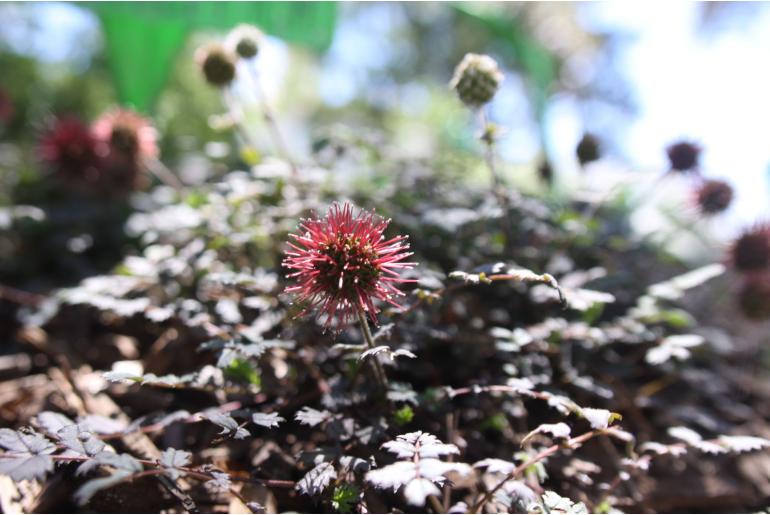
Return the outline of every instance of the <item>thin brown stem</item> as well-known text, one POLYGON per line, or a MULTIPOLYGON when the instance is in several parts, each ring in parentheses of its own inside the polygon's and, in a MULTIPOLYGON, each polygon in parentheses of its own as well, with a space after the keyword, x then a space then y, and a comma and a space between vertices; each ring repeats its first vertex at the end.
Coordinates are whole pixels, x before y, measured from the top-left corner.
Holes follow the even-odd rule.
POLYGON ((435 495, 429 495, 428 498, 434 511, 439 514, 448 512, 443 507, 438 499, 435 495))
MULTIPOLYGON (((457 423, 457 418, 453 410, 447 413, 446 418, 447 437, 446 442, 450 444, 454 444, 455 436, 455 431, 457 423)), ((449 511, 451 499, 451 487, 448 483, 443 486, 443 513, 447 513, 449 511)), ((447 462, 454 462, 454 456, 450 453, 447 457, 447 462)))
POLYGON ((497 192, 502 182, 497 172, 494 143, 494 136, 485 110, 482 106, 478 111, 479 115, 479 120, 481 127, 481 134, 480 138, 484 145, 484 157, 491 176, 493 188, 493 192, 497 192))
POLYGON ((183 185, 181 182, 168 167, 157 158, 150 158, 145 160, 145 165, 150 172, 163 183, 167 186, 171 187, 177 191, 182 189, 183 185))
POLYGON ((513 229, 513 225, 510 215, 510 208, 508 199, 504 190, 504 186, 497 170, 496 161, 495 142, 494 129, 488 119, 485 108, 483 106, 478 109, 480 123, 482 132, 480 138, 484 145, 484 158, 490 173, 492 181, 492 192, 497 201, 502 212, 502 218, 505 247, 505 251, 509 252, 511 248, 513 229))

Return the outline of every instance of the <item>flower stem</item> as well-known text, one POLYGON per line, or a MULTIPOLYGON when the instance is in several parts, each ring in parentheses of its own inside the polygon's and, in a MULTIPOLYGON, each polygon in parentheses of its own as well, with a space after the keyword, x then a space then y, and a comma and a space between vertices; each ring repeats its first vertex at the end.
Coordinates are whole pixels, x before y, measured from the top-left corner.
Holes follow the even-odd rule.
POLYGON ((504 186, 497 170, 496 161, 494 128, 489 122, 485 108, 482 106, 478 112, 482 132, 480 138, 484 145, 484 158, 492 180, 492 185, 491 190, 497 201, 502 212, 503 234, 505 251, 510 252, 511 248, 513 228, 509 210, 510 206, 504 190, 504 186))
POLYGON ((157 158, 150 158, 145 160, 145 165, 150 172, 164 184, 178 191, 183 189, 183 185, 176 175, 157 158))
MULTIPOLYGON (((367 346, 370 350, 375 348, 374 339, 371 333, 364 309, 360 306, 358 306, 357 313, 363 337, 367 344, 367 346)), ((382 391, 383 395, 387 395, 388 387, 387 377, 381 363, 376 355, 372 355, 371 358, 376 378, 382 391)))
POLYGON ((483 106, 479 108, 479 120, 482 132, 480 138, 485 146, 485 150, 484 157, 492 179, 493 192, 497 194, 501 184, 501 180, 498 174, 496 165, 494 143, 494 136, 487 115, 485 108, 483 106))
POLYGON ((278 125, 277 121, 269 104, 259 76, 255 61, 253 60, 249 63, 249 67, 262 110, 263 117, 269 129, 276 151, 286 160, 290 167, 294 178, 298 175, 297 166, 291 158, 286 144, 278 125))
POLYGON ((241 138, 243 145, 254 150, 258 148, 250 131, 244 122, 242 111, 236 103, 237 102, 231 89, 225 88, 222 91, 222 97, 231 119, 237 135, 241 138))

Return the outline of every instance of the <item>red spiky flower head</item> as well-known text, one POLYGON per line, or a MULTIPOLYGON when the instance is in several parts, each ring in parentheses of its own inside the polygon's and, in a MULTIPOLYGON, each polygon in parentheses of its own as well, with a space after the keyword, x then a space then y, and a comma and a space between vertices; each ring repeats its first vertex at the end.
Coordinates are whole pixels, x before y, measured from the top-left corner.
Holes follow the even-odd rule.
POLYGON ((99 177, 99 159, 97 153, 97 142, 86 124, 73 117, 56 118, 41 139, 39 147, 40 158, 53 169, 57 176, 65 180, 84 183, 96 181, 99 177))
POLYGON ((400 271, 413 267, 415 263, 403 262, 410 254, 406 236, 398 236, 385 240, 384 232, 390 222, 364 210, 354 215, 352 205, 332 205, 323 219, 302 219, 298 234, 291 234, 283 266, 289 270, 287 278, 295 282, 284 290, 295 295, 299 300, 310 303, 302 315, 316 307, 325 320, 325 326, 330 328, 333 320, 337 319, 337 329, 342 328, 356 318, 358 310, 363 309, 375 324, 378 309, 373 301, 378 300, 400 308, 395 298, 404 295, 397 287, 398 283, 414 281, 400 278, 400 271))

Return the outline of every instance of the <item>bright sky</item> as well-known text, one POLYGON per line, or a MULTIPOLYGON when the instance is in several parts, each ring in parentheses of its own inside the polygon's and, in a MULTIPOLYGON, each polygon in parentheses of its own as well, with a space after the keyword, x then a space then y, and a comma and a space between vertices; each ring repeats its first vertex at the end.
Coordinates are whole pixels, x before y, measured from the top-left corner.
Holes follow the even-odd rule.
POLYGON ((641 169, 662 169, 667 163, 662 149, 671 141, 685 137, 699 141, 705 149, 702 159, 704 175, 714 177, 723 177, 731 181, 737 191, 737 199, 727 218, 730 224, 745 224, 767 215, 770 196, 770 67, 766 66, 770 53, 770 6, 761 3, 756 13, 747 16, 739 14, 731 23, 729 30, 703 32, 698 29, 698 4, 689 2, 609 2, 586 4, 582 13, 586 28, 612 31, 622 29, 635 35, 622 52, 621 67, 633 89, 640 116, 628 126, 620 144, 629 161, 641 169))

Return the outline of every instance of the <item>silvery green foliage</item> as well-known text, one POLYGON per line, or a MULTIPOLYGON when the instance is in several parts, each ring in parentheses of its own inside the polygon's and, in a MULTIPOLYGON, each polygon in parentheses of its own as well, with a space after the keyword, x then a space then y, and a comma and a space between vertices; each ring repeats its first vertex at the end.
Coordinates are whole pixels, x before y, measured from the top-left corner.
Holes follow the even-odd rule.
POLYGON ((205 419, 219 426, 222 430, 219 434, 228 438, 243 439, 250 436, 250 432, 244 428, 240 426, 236 420, 230 416, 216 410, 216 408, 205 412, 201 415, 203 419, 205 419))
POLYGON ((0 230, 7 230, 16 222, 21 219, 27 218, 36 222, 42 222, 46 220, 46 213, 38 207, 30 205, 16 205, 12 206, 3 206, 0 210, 0 230))
MULTIPOLYGON (((713 454, 765 449, 769 441, 753 437, 722 436, 706 440, 691 430, 675 427, 670 435, 680 441, 666 445, 654 442, 634 448, 634 437, 612 424, 617 417, 608 409, 584 408, 569 397, 611 408, 614 392, 590 375, 592 370, 572 368, 570 359, 584 353, 590 359, 619 350, 611 345, 620 343, 622 357, 640 356, 639 363, 648 372, 673 359, 687 359, 692 346, 686 335, 668 337, 669 329, 653 325, 693 323, 692 317, 667 305, 691 288, 723 272, 721 265, 713 265, 650 287, 634 308, 622 316, 601 316, 601 307, 615 301, 614 295, 592 287, 606 272, 600 268, 574 271, 574 262, 560 269, 545 265, 543 275, 501 262, 451 274, 446 286, 443 274, 423 268, 410 277, 420 282, 408 299, 423 301, 435 311, 449 311, 455 301, 460 308, 446 327, 435 323, 430 309, 399 317, 378 331, 374 340, 408 341, 407 346, 395 351, 379 343, 375 349, 345 343, 335 347, 358 358, 419 357, 436 341, 449 350, 464 340, 501 362, 503 373, 468 370, 463 383, 446 381, 458 388, 474 383, 507 386, 506 392, 480 386, 472 388, 472 395, 483 395, 493 409, 513 418, 531 417, 533 427, 543 420, 527 410, 530 402, 542 401, 550 408, 542 423, 520 443, 561 443, 587 428, 616 437, 641 454, 622 461, 623 467, 644 469, 656 454, 678 455, 692 448, 713 454), (538 317, 493 316, 492 310, 474 308, 473 300, 485 304, 484 285, 495 275, 507 275, 506 283, 494 286, 531 308, 534 300, 538 317), (570 311, 564 313, 556 304, 562 291, 570 311), (560 370, 547 361, 564 358, 560 370), (453 296, 475 290, 476 298, 453 296), (639 352, 624 352, 632 345, 640 345, 639 352), (563 370, 565 382, 555 381, 563 370), (483 322, 477 329, 469 321, 483 322)), ((170 200, 148 202, 149 212, 132 215, 128 231, 142 239, 143 251, 122 261, 119 273, 89 279, 76 288, 65 290, 44 309, 46 316, 64 306, 84 306, 93 311, 147 322, 153 330, 171 326, 194 334, 193 342, 208 341, 201 356, 222 368, 241 358, 266 367, 271 349, 306 349, 307 339, 282 309, 280 272, 231 262, 222 257, 259 239, 286 231, 316 200, 260 203, 259 195, 275 187, 270 181, 257 180, 249 172, 229 173, 222 182, 200 188, 203 210, 170 200)), ((410 505, 421 506, 454 474, 471 473, 467 464, 445 462, 459 450, 423 432, 403 434, 382 447, 397 457, 395 463, 371 470, 373 462, 343 454, 349 452, 369 458, 378 444, 392 435, 392 419, 364 408, 369 398, 339 373, 329 376, 340 355, 331 352, 332 359, 316 363, 332 389, 316 404, 302 408, 294 417, 303 432, 319 436, 317 453, 300 468, 305 474, 296 485, 300 493, 327 499, 335 486, 365 479, 377 488, 399 490, 410 505)), ((52 453, 86 459, 78 468, 78 474, 112 474, 89 481, 77 495, 84 502, 95 492, 130 477, 144 468, 133 456, 116 454, 99 436, 138 432, 147 421, 139 419, 126 427, 111 419, 86 417, 75 420, 46 411, 38 416, 37 427, 55 442, 52 453)), ((499 225, 500 211, 495 202, 479 202, 479 208, 450 206, 437 208, 428 201, 403 214, 401 222, 421 231, 427 224, 433 233, 480 229, 480 235, 499 225)), ((272 429, 285 420, 276 413, 253 413, 254 409, 276 410, 292 396, 290 390, 276 395, 265 387, 268 407, 246 407, 236 412, 205 411, 197 414, 182 411, 154 418, 151 425, 162 428, 176 421, 197 422, 203 417, 220 427, 222 435, 250 442, 243 421, 272 429)), ((441 431, 442 420, 436 419, 435 404, 449 400, 425 388, 410 369, 428 368, 423 360, 398 360, 400 384, 390 377, 388 400, 414 407, 415 427, 441 431)), ((581 513, 586 507, 547 491, 540 497, 520 478, 506 481, 495 494, 495 501, 515 511, 581 513)), ((124 374, 109 372, 104 376, 111 381, 177 389, 224 385, 221 369, 211 366, 187 375, 124 374)), ((538 450, 515 455, 504 450, 474 464, 477 474, 502 480, 538 450)), ((184 474, 192 456, 187 452, 167 448, 157 465, 172 480, 184 474)), ((455 238, 469 249, 458 261, 447 246, 447 262, 457 267, 495 259, 487 251, 455 238)), ((543 214, 528 216, 525 232, 533 229, 548 242, 555 217, 542 205, 543 214)), ((228 473, 204 467, 207 489, 226 490, 232 486, 228 473)), ((472 495, 450 508, 450 512, 467 512, 473 505, 472 495)), ((545 252, 525 258, 532 268, 551 248, 545 243, 545 252)), ((531 466, 541 481, 545 470, 542 462, 531 466)), ((302 365, 293 360, 288 366, 302 374, 302 365)), ((557 470, 549 469, 555 482, 561 480, 557 470)), ((325 360, 325 345, 314 358, 325 360)))
POLYGON ((153 423, 161 427, 165 427, 173 423, 183 421, 189 419, 192 415, 186 410, 180 410, 161 416, 158 420, 153 423))
MULTIPOLYGON (((75 500, 80 504, 86 504, 98 491, 108 488, 128 479, 144 469, 143 465, 130 454, 119 454, 94 435, 93 428, 100 427, 108 434, 112 434, 118 423, 105 417, 90 416, 82 417, 83 422, 76 423, 64 415, 53 412, 41 412, 36 418, 36 424, 54 437, 62 452, 56 456, 82 463, 76 469, 76 475, 92 474, 100 469, 108 472, 107 476, 92 479, 83 484, 75 494, 75 500)), ((0 457, 0 474, 5 474, 18 481, 25 479, 41 479, 54 468, 51 456, 57 449, 57 445, 38 433, 30 430, 15 431, 0 428, 0 446, 7 450, 0 457)), ((190 465, 192 456, 190 452, 170 448, 163 451, 157 464, 171 480, 175 480, 187 473, 186 467, 190 465)), ((205 415, 222 426, 223 432, 236 438, 243 436, 242 430, 230 416, 212 413, 205 415)), ((229 475, 205 466, 200 470, 213 478, 207 483, 210 488, 229 489, 229 475)), ((190 417, 188 412, 178 412, 161 418, 161 427, 164 419, 177 420, 190 417)), ((268 417, 272 420, 281 417, 268 417)))
POLYGON ((141 470, 142 466, 134 457, 128 454, 118 454, 111 450, 105 450, 91 457, 92 459, 88 461, 84 461, 77 469, 77 474, 82 475, 87 474, 97 469, 101 466, 109 467, 121 470, 141 470))
POLYGON ((526 435, 522 440, 522 445, 528 440, 538 434, 546 434, 555 439, 561 439, 568 438, 571 432, 571 428, 566 423, 561 422, 554 424, 542 424, 526 435))
POLYGON ((136 256, 127 256, 118 267, 119 273, 88 278, 78 286, 62 290, 54 297, 56 302, 42 305, 39 312, 27 315, 27 319, 42 325, 68 306, 86 306, 124 318, 143 316, 148 322, 159 324, 178 322, 187 328, 205 330, 211 337, 220 335, 214 327, 227 328, 231 334, 256 339, 284 320, 285 315, 276 296, 280 288, 278 273, 257 267, 252 270, 242 266, 236 270, 217 250, 229 248, 241 253, 243 244, 264 237, 285 215, 276 212, 275 218, 265 212, 256 224, 250 202, 232 204, 233 200, 241 195, 242 174, 235 172, 201 192, 208 209, 198 209, 170 198, 146 199, 141 209, 148 210, 131 216, 127 224, 127 233, 142 237, 143 252, 136 256), (178 293, 197 281, 198 291, 186 298, 178 293), (244 325, 248 311, 261 312, 249 323, 244 325), (218 237, 217 245, 210 244, 218 237))
POLYGON ((605 409, 585 408, 579 408, 579 414, 588 421, 593 429, 605 429, 614 421, 623 418, 618 414, 605 409))
POLYGON ((42 435, 32 430, 25 430, 15 431, 3 427, 0 431, 0 445, 6 452, 0 455, 0 474, 8 475, 15 481, 21 481, 27 479, 42 479, 45 475, 53 470, 53 461, 50 456, 56 450, 56 446, 42 435))
POLYGON ((516 328, 512 330, 501 327, 495 327, 490 330, 490 334, 495 340, 495 344, 497 349, 504 352, 518 352, 524 347, 535 340, 528 331, 522 328, 516 328))
POLYGON ((105 275, 92 277, 84 280, 79 286, 60 291, 58 297, 64 304, 76 305, 80 304, 92 306, 102 311, 110 312, 123 317, 128 317, 138 313, 142 313, 152 304, 148 297, 127 297, 136 293, 146 286, 141 278, 119 275, 105 275))
POLYGON ((515 513, 522 513, 527 512, 527 508, 538 501, 538 496, 525 482, 517 480, 510 480, 505 482, 500 490, 496 493, 495 498, 496 501, 515 513))
POLYGON ((410 351, 405 349, 398 349, 394 351, 384 344, 365 351, 359 356, 359 361, 367 360, 366 359, 383 355, 390 361, 395 361, 396 358, 401 356, 416 359, 416 355, 410 351))
POLYGON ((325 410, 321 411, 305 406, 295 414, 295 419, 302 424, 307 425, 312 427, 320 424, 330 419, 332 415, 329 411, 325 410))
POLYGON ((128 372, 112 371, 103 373, 103 377, 110 382, 129 384, 133 383, 163 388, 178 389, 187 388, 209 390, 225 389, 233 383, 226 382, 223 370, 212 365, 205 365, 199 371, 182 375, 166 374, 161 376, 151 373, 139 375, 128 372))
POLYGON ((437 226, 448 232, 454 232, 464 226, 477 221, 484 217, 489 216, 490 212, 484 212, 481 210, 475 210, 462 207, 450 207, 446 208, 429 209, 422 214, 423 218, 423 223, 437 226))
POLYGON ((550 278, 550 281, 539 281, 547 283, 534 286, 529 294, 537 302, 551 302, 560 300, 559 296, 563 296, 569 308, 579 311, 587 311, 597 304, 603 305, 615 302, 615 297, 611 294, 591 289, 583 288, 585 284, 605 276, 607 272, 601 268, 595 268, 587 271, 579 270, 568 273, 561 277, 558 282, 548 274, 537 276, 531 280, 541 277, 550 278))
POLYGON ((440 461, 440 457, 460 453, 454 444, 444 444, 433 435, 419 431, 400 435, 395 440, 384 443, 382 447, 404 461, 400 461, 366 473, 366 480, 378 488, 397 490, 403 487, 403 494, 407 504, 424 507, 427 496, 436 495, 440 493, 439 487, 445 483, 447 474, 452 472, 464 475, 471 474, 471 467, 463 463, 451 463, 440 461))
POLYGON ((649 364, 658 365, 664 363, 674 358, 681 361, 689 358, 691 354, 690 349, 698 346, 704 344, 704 338, 699 335, 674 335, 664 338, 659 345, 652 347, 647 351, 645 359, 649 364))
POLYGON ((449 514, 464 514, 468 512, 468 505, 464 502, 461 501, 451 506, 448 511, 449 514))
MULTIPOLYGON (((573 414, 588 421, 592 428, 598 430, 606 430, 615 421, 623 418, 620 414, 604 409, 585 407, 580 406, 566 396, 553 394, 549 392, 535 390, 532 381, 528 379, 510 378, 506 387, 489 387, 475 386, 471 388, 472 393, 479 394, 488 391, 503 390, 544 401, 563 415, 573 414)), ((535 432, 548 432, 552 430, 557 433, 564 433, 564 426, 545 424, 543 430, 535 432)), ((457 395, 457 390, 447 387, 447 395, 451 398, 457 395)))
MULTIPOLYGON (((93 433, 104 435, 120 434, 128 430, 129 426, 117 420, 98 415, 88 415, 78 418, 77 423, 64 415, 59 413, 47 411, 43 411, 35 417, 35 424, 49 434, 58 435, 70 449, 82 447, 81 444, 72 443, 72 446, 68 445, 77 433, 84 433, 88 434, 93 433)), ((85 443, 88 440, 80 440, 85 443)), ((85 439, 86 435, 81 435, 85 439)))
POLYGON ((280 423, 285 421, 284 417, 280 417, 277 413, 253 413, 252 416, 252 420, 255 424, 260 426, 269 428, 278 427, 280 423))
POLYGON ((297 482, 296 489, 303 494, 313 496, 320 495, 329 485, 331 481, 337 478, 337 473, 333 465, 328 462, 321 462, 309 471, 297 482))
POLYGON ((62 428, 76 424, 71 419, 64 415, 59 413, 48 411, 42 411, 35 418, 35 425, 49 434, 56 434, 62 428))
POLYGON ((63 455, 72 456, 85 456, 92 457, 104 450, 105 446, 104 442, 94 436, 84 424, 75 424, 62 427, 56 434, 61 444, 67 448, 63 455))
POLYGON ((89 430, 95 433, 105 435, 122 433, 127 428, 126 424, 118 420, 100 415, 95 415, 91 414, 78 418, 78 423, 82 425, 89 430))
POLYGON ((123 482, 133 475, 143 470, 143 465, 131 456, 126 454, 117 454, 110 452, 102 452, 95 456, 91 461, 86 463, 92 464, 91 467, 85 468, 82 465, 77 472, 82 473, 90 472, 93 467, 98 466, 108 467, 109 472, 108 476, 90 480, 85 483, 79 488, 75 494, 75 499, 78 504, 83 505, 87 503, 97 492, 123 482))
POLYGON ((686 427, 673 427, 668 430, 670 436, 683 441, 688 445, 708 454, 743 453, 755 451, 770 447, 770 440, 763 438, 751 436, 732 436, 722 435, 712 440, 704 440, 700 434, 686 427))
POLYGON ((127 426, 120 433, 125 435, 141 431, 144 426, 150 425, 159 430, 163 429, 172 424, 181 422, 192 421, 192 415, 186 410, 179 410, 171 413, 165 414, 160 413, 137 418, 127 426))
POLYGON ((186 472, 180 469, 180 467, 185 467, 191 463, 191 453, 173 448, 169 448, 164 450, 161 456, 160 463, 166 470, 166 475, 175 480, 186 473, 186 472))
POLYGON ((710 280, 723 274, 726 269, 724 265, 718 263, 705 266, 685 273, 660 283, 649 286, 647 290, 648 295, 659 299, 674 300, 681 298, 687 290, 694 288, 701 285, 710 280))
POLYGON ((660 283, 649 286, 645 294, 638 298, 635 306, 629 310, 629 317, 636 320, 650 322, 664 319, 669 312, 665 307, 665 303, 677 300, 683 297, 687 290, 700 286, 710 280, 723 274, 726 269, 723 264, 712 264, 693 270, 660 283))
POLYGON ((495 458, 488 458, 472 464, 474 468, 486 469, 487 473, 498 474, 503 474, 507 475, 516 469, 517 465, 512 462, 495 458))
POLYGON ((173 387, 183 385, 193 384, 197 378, 197 374, 192 373, 179 376, 171 374, 160 376, 150 373, 138 376, 133 374, 122 372, 104 372, 104 378, 111 382, 130 383, 134 382, 139 384, 146 385, 173 387))
POLYGON ((207 471, 213 478, 205 483, 204 482, 205 487, 210 490, 215 491, 222 491, 229 490, 232 485, 229 474, 221 471, 213 470, 207 471))
POLYGON ((764 438, 753 436, 734 436, 722 435, 716 439, 718 443, 728 450, 728 452, 741 453, 757 451, 770 447, 770 440, 764 438))
POLYGON ((541 497, 540 502, 533 503, 526 509, 530 513, 552 513, 575 514, 587 514, 589 509, 581 502, 576 503, 570 499, 562 496, 552 491, 545 491, 541 497))
POLYGON ((341 471, 345 472, 364 473, 369 471, 371 467, 371 463, 363 459, 347 455, 340 456, 339 462, 341 471))
POLYGON ((251 358, 256 359, 262 356, 268 350, 274 348, 278 348, 291 349, 296 344, 292 341, 278 340, 264 340, 256 336, 257 341, 252 340, 248 343, 234 340, 225 341, 219 340, 213 340, 200 346, 200 350, 214 350, 219 352, 219 357, 217 361, 216 366, 220 368, 224 368, 230 365, 235 359, 247 359, 251 358))
POLYGON ((389 385, 389 389, 387 393, 387 398, 394 402, 405 402, 414 405, 418 405, 418 393, 407 383, 403 383, 392 381, 389 385))

